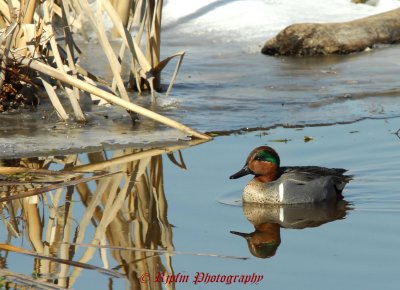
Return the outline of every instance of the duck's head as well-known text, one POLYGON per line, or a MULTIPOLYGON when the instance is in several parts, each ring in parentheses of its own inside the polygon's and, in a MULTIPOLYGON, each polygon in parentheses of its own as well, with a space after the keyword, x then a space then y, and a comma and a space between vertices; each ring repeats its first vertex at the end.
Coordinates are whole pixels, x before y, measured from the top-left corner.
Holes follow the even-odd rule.
POLYGON ((277 175, 279 169, 280 163, 280 159, 278 155, 275 150, 268 146, 261 146, 254 149, 249 155, 243 168, 239 171, 231 176, 230 175, 230 179, 236 179, 246 175, 251 174, 255 175, 255 179, 261 182, 268 182, 276 180, 278 176, 277 175))
POLYGON ((269 258, 274 256, 281 242, 280 232, 280 228, 279 224, 275 223, 265 223, 255 226, 255 231, 251 233, 244 233, 233 231, 229 232, 231 233, 240 236, 246 239, 250 253, 254 256, 260 258, 269 258))

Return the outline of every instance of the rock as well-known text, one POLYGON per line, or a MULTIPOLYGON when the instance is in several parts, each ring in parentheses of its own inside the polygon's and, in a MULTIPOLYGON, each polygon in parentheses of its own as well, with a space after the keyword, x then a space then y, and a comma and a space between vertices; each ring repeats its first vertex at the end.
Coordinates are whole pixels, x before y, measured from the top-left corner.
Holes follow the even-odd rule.
POLYGON ((359 4, 366 4, 372 6, 377 6, 380 0, 351 0, 352 3, 359 4))
POLYGON ((392 44, 400 42, 400 8, 387 12, 348 22, 318 24, 320 23, 307 23, 290 25, 280 32, 273 38, 267 41, 262 49, 262 53, 269 55, 292 55, 296 56, 309 55, 346 54, 364 50, 378 44, 392 44))

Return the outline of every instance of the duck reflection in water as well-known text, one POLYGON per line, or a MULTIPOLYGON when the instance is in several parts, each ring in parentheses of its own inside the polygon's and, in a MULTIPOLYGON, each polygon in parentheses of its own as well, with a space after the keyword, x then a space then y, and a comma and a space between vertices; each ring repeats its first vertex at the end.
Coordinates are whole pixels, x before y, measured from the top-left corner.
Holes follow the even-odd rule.
POLYGON ((269 258, 275 255, 278 248, 281 242, 280 228, 295 229, 301 229, 320 226, 326 223, 345 218, 347 212, 350 208, 349 203, 344 200, 333 201, 310 204, 276 205, 270 204, 243 203, 243 212, 245 216, 254 226, 255 230, 250 233, 244 233, 235 231, 231 231, 231 233, 242 237, 246 239, 250 253, 254 256, 260 258, 269 258))

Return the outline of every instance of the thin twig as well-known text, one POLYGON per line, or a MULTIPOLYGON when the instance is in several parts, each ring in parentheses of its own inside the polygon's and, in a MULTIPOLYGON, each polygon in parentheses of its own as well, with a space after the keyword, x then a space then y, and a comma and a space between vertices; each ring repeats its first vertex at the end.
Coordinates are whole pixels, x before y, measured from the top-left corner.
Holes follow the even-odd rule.
POLYGON ((123 275, 118 272, 95 266, 90 264, 74 261, 48 256, 34 252, 21 248, 6 244, 0 244, 0 248, 4 250, 10 251, 35 257, 41 259, 48 260, 63 264, 67 264, 73 266, 86 269, 95 270, 113 277, 120 278, 125 276, 123 275))
POLYGON ((114 173, 109 173, 105 174, 97 175, 91 177, 75 179, 70 181, 53 184, 44 187, 26 191, 15 195, 0 198, 0 203, 32 196, 36 195, 57 189, 63 187, 74 185, 87 182, 101 178, 110 176, 118 173, 120 172, 112 172, 114 173))
POLYGON ((186 255, 201 256, 214 257, 227 259, 231 259, 246 260, 250 258, 248 257, 243 257, 237 256, 225 255, 210 253, 202 253, 190 252, 178 251, 174 251, 155 249, 148 249, 133 247, 127 247, 109 246, 105 246, 93 244, 86 244, 68 243, 68 244, 76 246, 89 247, 102 248, 106 248, 112 250, 127 250, 144 252, 148 252, 162 254, 167 254, 186 255))
MULTIPOLYGON (((0 269, 0 276, 5 278, 6 279, 2 280, 2 285, 6 286, 5 285, 4 281, 12 281, 16 284, 20 281, 20 283, 24 285, 19 287, 16 285, 14 289, 31 289, 54 290, 67 290, 72 288, 61 287, 55 284, 49 283, 50 282, 41 281, 31 276, 27 276, 22 274, 16 273, 6 269, 0 269), (28 286, 29 284, 33 285, 29 288, 28 286)), ((6 289, 10 289, 11 285, 6 285, 8 286, 3 288, 6 289)))
MULTIPOLYGON (((8 55, 11 46, 12 40, 14 37, 14 32, 16 27, 17 27, 16 23, 14 23, 10 25, 5 33, 6 41, 4 49, 4 55, 2 56, 0 72, 0 92, 1 92, 4 82, 6 78, 6 71, 7 65, 9 60, 8 55)), ((2 41, 1 39, 0 44, 2 41)))

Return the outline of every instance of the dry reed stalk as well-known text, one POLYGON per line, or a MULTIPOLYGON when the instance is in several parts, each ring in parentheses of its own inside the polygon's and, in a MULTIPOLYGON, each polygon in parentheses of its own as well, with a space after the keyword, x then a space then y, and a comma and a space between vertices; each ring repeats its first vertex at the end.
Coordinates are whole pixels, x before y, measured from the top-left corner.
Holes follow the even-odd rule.
POLYGON ((118 172, 113 172, 115 173, 108 173, 85 178, 80 178, 69 181, 63 182, 61 182, 38 188, 35 188, 21 192, 17 194, 0 198, 0 203, 3 202, 7 202, 18 199, 39 195, 39 194, 43 193, 63 187, 74 185, 85 182, 87 182, 98 179, 115 174, 118 174, 118 172))
MULTIPOLYGON (((124 42, 129 48, 133 57, 131 71, 131 75, 133 75, 136 81, 136 88, 140 91, 142 86, 140 83, 141 78, 142 79, 146 80, 154 102, 155 101, 156 91, 160 90, 160 79, 161 71, 165 66, 159 67, 160 57, 160 39, 161 11, 162 1, 157 1, 154 8, 152 1, 148 1, 148 8, 142 21, 140 29, 135 41, 132 40, 132 37, 127 28, 122 22, 117 12, 108 0, 101 0, 102 5, 107 12, 113 22, 115 28, 121 36, 124 42), (146 56, 139 47, 139 45, 145 24, 147 24, 146 56)), ((179 69, 180 61, 178 61, 178 65, 176 67, 176 71, 179 69)), ((173 81, 169 86, 168 94, 171 89, 173 81)), ((165 63, 166 65, 169 61, 168 59, 165 63)), ((181 54, 181 61, 183 56, 182 54, 181 54)), ((133 83, 131 79, 129 83, 133 83)))
POLYGON ((4 208, 2 208, 1 214, 1 218, 5 224, 5 228, 6 228, 8 233, 11 233, 12 236, 16 238, 20 237, 20 232, 18 227, 18 223, 16 217, 16 213, 19 210, 14 207, 14 204, 8 203, 6 208, 9 216, 7 221, 5 218, 4 214, 4 208))
MULTIPOLYGON (((136 24, 139 23, 140 25, 139 29, 135 38, 134 43, 140 44, 145 27, 147 16, 145 5, 145 0, 139 0, 134 2, 134 14, 132 18, 132 24, 136 24)), ((141 82, 142 80, 138 68, 140 65, 134 57, 131 62, 130 72, 129 77, 129 84, 131 88, 136 88, 140 94, 142 90, 141 82)))
MULTIPOLYGON (((142 159, 137 169, 135 189, 132 193, 135 200, 135 209, 131 212, 135 213, 134 217, 134 231, 132 239, 132 243, 126 243, 124 248, 133 247, 156 249, 160 246, 164 247, 165 244, 172 244, 172 240, 165 241, 166 236, 162 234, 163 230, 163 223, 160 219, 160 214, 163 214, 163 209, 159 207, 159 203, 157 200, 159 186, 155 183, 154 174, 157 174, 153 165, 155 160, 161 157, 157 156, 146 160, 142 159), (147 168, 139 168, 142 163, 147 168), (142 173, 139 178, 140 171, 142 173)), ((149 274, 151 280, 154 279, 157 272, 165 272, 165 269, 158 253, 134 251, 133 255, 130 260, 125 257, 122 251, 120 254, 125 261, 130 261, 129 265, 133 264, 135 266, 134 270, 139 275, 144 272, 149 274)), ((136 280, 131 280, 132 284, 136 280)))
POLYGON ((65 120, 63 121, 68 120, 68 115, 65 110, 58 97, 53 87, 49 82, 44 79, 44 77, 40 77, 39 79, 41 80, 44 87, 48 95, 50 100, 58 115, 60 119, 65 120))
POLYGON ((137 70, 141 78, 146 79, 150 84, 154 78, 152 74, 152 67, 141 50, 137 42, 133 40, 131 35, 127 29, 123 24, 117 13, 114 8, 108 0, 101 0, 102 6, 109 16, 113 22, 115 28, 121 36, 125 44, 129 49, 135 62, 139 64, 137 70))
POLYGON ((90 222, 93 217, 96 217, 97 213, 95 212, 97 208, 101 201, 102 196, 106 190, 111 179, 107 178, 102 178, 97 185, 96 189, 92 196, 86 205, 86 209, 84 214, 79 224, 80 231, 78 233, 76 240, 77 244, 83 241, 86 229, 90 222))
MULTIPOLYGON (((96 20, 87 1, 69 0, 61 1, 61 7, 49 0, 41 2, 36 0, 8 1, 0 0, 0 10, 3 23, 9 27, 20 27, 19 32, 11 35, 7 43, 13 43, 17 40, 17 46, 12 48, 14 57, 28 56, 21 61, 24 65, 32 67, 42 74, 43 83, 52 103, 61 119, 66 120, 68 116, 54 89, 46 78, 47 76, 55 78, 59 81, 58 86, 64 90, 72 106, 77 121, 85 121, 85 117, 79 104, 79 89, 102 98, 106 101, 122 106, 128 110, 145 116, 184 132, 197 138, 210 139, 210 137, 195 131, 179 123, 128 102, 129 98, 124 85, 121 74, 121 65, 110 44, 99 15, 96 20), (71 23, 80 22, 74 21, 69 9, 75 9, 76 15, 83 14, 89 19, 92 27, 96 33, 110 64, 115 84, 124 102, 118 101, 116 97, 111 94, 93 90, 93 86, 87 84, 77 78, 78 72, 82 72, 81 68, 75 64, 74 53, 74 45, 70 28, 71 23), (66 52, 64 57, 60 55, 59 47, 56 40, 52 23, 54 13, 60 16, 63 22, 66 52), (46 61, 51 62, 53 57, 59 71, 58 77, 54 74, 55 69, 39 63, 32 57, 39 55, 46 61), (50 42, 51 52, 50 59, 38 47, 46 47, 47 42, 50 42), (43 12, 42 17, 35 13, 35 8, 39 6, 43 12), (18 18, 14 12, 20 10, 23 16, 18 18), (32 51, 32 55, 25 55, 29 47, 32 51), (24 37, 20 37, 23 30, 26 32, 24 37), (32 47, 31 42, 39 41, 32 47), (35 22, 35 26, 26 26, 35 22), (79 14, 81 8, 84 13, 79 14)), ((107 12, 113 22, 115 29, 124 41, 120 51, 121 61, 126 46, 132 54, 131 75, 134 75, 138 89, 141 89, 140 81, 144 79, 154 98, 159 87, 161 71, 172 58, 179 57, 174 73, 167 92, 169 94, 184 54, 178 53, 160 62, 160 31, 162 8, 163 1, 142 0, 134 1, 130 0, 114 2, 114 6, 107 0, 99 0, 98 13, 107 12), (139 33, 134 41, 129 31, 134 19, 141 19, 139 33), (142 52, 139 44, 145 29, 146 31, 146 53, 142 52), (135 11, 129 18, 129 7, 134 7, 135 11), (117 11, 124 11, 123 15, 117 11)), ((7 59, 12 57, 7 54, 7 45, 0 50, 4 54, 0 79, 5 79, 4 73, 7 59)))
POLYGON ((40 221, 40 217, 38 209, 37 204, 33 204, 29 202, 29 198, 25 198, 22 204, 23 208, 24 217, 27 223, 27 229, 28 239, 31 243, 36 252, 43 253, 42 232, 43 229, 40 221))
MULTIPOLYGON (((16 27, 17 27, 16 23, 13 23, 13 24, 9 26, 4 34, 5 42, 4 50, 4 54, 1 58, 0 79, 0 92, 2 89, 3 85, 6 78, 6 71, 8 63, 8 56, 13 38, 14 38, 14 32, 16 27)), ((3 40, 3 34, 2 37, 0 44, 3 40)))
MULTIPOLYGON (((162 149, 139 152, 136 156, 132 153, 132 149, 117 151, 108 162, 102 153, 89 153, 88 158, 89 162, 97 162, 102 168, 111 171, 120 171, 120 173, 102 178, 97 182, 95 191, 87 201, 86 209, 79 225, 76 237, 72 239, 72 206, 68 210, 68 205, 72 205, 72 186, 68 187, 65 202, 66 211, 62 222, 47 221, 46 235, 43 255, 33 254, 40 259, 48 259, 49 263, 45 268, 41 266, 41 273, 54 273, 54 263, 60 264, 58 275, 59 285, 73 286, 82 269, 92 269, 100 271, 98 267, 87 264, 96 252, 96 247, 87 248, 77 262, 67 260, 73 259, 76 250, 82 243, 90 221, 94 222, 96 229, 91 245, 96 244, 105 267, 109 264, 106 249, 113 249, 113 256, 125 269, 129 280, 132 286, 142 287, 132 274, 148 272, 154 278, 158 271, 173 273, 172 260, 172 255, 176 254, 172 240, 172 228, 167 219, 167 203, 163 186, 163 165, 161 156, 154 156, 154 152, 163 153, 183 147, 179 145, 162 149), (60 259, 49 257, 50 247, 56 243, 62 240, 59 250, 60 259), (54 237, 56 224, 60 224, 63 228, 57 241, 54 237), (166 269, 159 255, 164 255, 166 260, 166 269), (78 267, 72 270, 72 276, 67 277, 71 267, 78 267), (134 200, 134 207, 129 207, 130 200, 134 200)), ((69 158, 58 158, 58 163, 64 162, 65 172, 60 172, 60 176, 78 169, 80 173, 84 168, 75 154, 69 158)), ((52 203, 49 216, 56 217, 55 210, 59 204, 62 191, 60 189, 55 195, 48 193, 52 203)), ((50 158, 39 165, 29 164, 30 167, 36 167, 30 172, 39 172, 43 171, 38 166, 47 166, 55 159, 50 158)), ((100 272, 110 275, 119 274, 112 271, 104 270, 100 272)), ((180 155, 179 165, 184 164, 180 155)), ((48 200, 44 197, 44 203, 49 204, 48 200)))
MULTIPOLYGON (((5 23, 11 23, 13 18, 10 12, 9 5, 10 5, 7 0, 7 4, 4 0, 0 0, 0 6, 1 16, 6 19, 4 19, 5 23)), ((3 25, 2 29, 4 27, 3 25)))
POLYGON ((25 8, 25 12, 23 14, 23 18, 22 23, 29 24, 33 23, 33 19, 36 7, 38 5, 38 1, 36 0, 21 0, 20 3, 20 7, 25 8))
POLYGON ((167 155, 170 161, 174 164, 182 169, 187 169, 187 167, 183 159, 183 156, 181 150, 178 150, 179 161, 177 161, 173 153, 173 152, 168 153, 167 155))
MULTIPOLYGON (((4 225, 4 227, 7 231, 8 237, 11 237, 17 238, 20 236, 18 232, 12 223, 7 219, 13 220, 11 219, 14 217, 8 217, 8 219, 6 217, 3 211, 5 211, 4 207, 1 207, 2 212, 0 212, 0 218, 4 225)), ((10 243, 11 239, 9 238, 7 239, 7 243, 10 243)))
POLYGON ((97 270, 97 271, 108 275, 116 278, 120 278, 123 277, 121 274, 115 271, 102 268, 92 265, 86 263, 82 263, 74 261, 66 260, 58 258, 51 257, 44 255, 38 254, 34 252, 26 250, 25 249, 6 244, 0 244, 0 249, 6 250, 7 251, 11 251, 22 254, 31 256, 36 257, 42 260, 47 260, 54 261, 58 263, 64 263, 75 267, 79 267, 80 269, 84 269, 97 270))
POLYGON ((156 1, 156 3, 149 1, 145 15, 135 41, 132 41, 132 37, 127 28, 121 20, 117 12, 108 0, 102 0, 101 2, 102 6, 108 14, 113 22, 114 28, 121 36, 125 44, 121 49, 122 52, 125 46, 129 47, 133 58, 131 70, 135 77, 138 90, 142 89, 138 82, 141 78, 147 80, 150 87, 153 98, 155 98, 155 89, 160 90, 160 75, 162 70, 172 58, 179 56, 179 60, 176 67, 167 91, 167 95, 169 94, 183 58, 184 53, 178 53, 165 59, 160 64, 160 36, 161 14, 162 1, 156 1), (147 23, 147 27, 146 56, 144 55, 139 46, 142 34, 146 23, 147 23))
POLYGON ((93 194, 89 187, 87 183, 79 183, 81 184, 77 184, 76 187, 77 191, 80 196, 82 202, 85 206, 90 202, 88 201, 92 198, 93 194))
MULTIPOLYGON (((128 212, 137 213, 137 217, 133 222, 138 220, 139 224, 134 226, 135 233, 132 238, 138 237, 140 242, 135 242, 135 244, 144 247, 151 245, 157 245, 160 239, 158 226, 155 225, 153 221, 159 217, 158 213, 164 216, 165 220, 161 224, 167 223, 165 208, 155 209, 159 203, 153 199, 158 195, 153 191, 158 189, 162 184, 162 176, 157 173, 158 178, 153 179, 147 175, 149 171, 155 170, 159 172, 162 168, 158 162, 153 167, 149 164, 154 160, 148 155, 139 160, 123 163, 119 162, 109 163, 102 161, 104 159, 102 154, 90 154, 89 160, 92 160, 104 165, 108 164, 108 170, 117 170, 129 173, 124 176, 124 187, 120 187, 121 183, 120 179, 111 179, 106 184, 101 180, 96 191, 101 187, 103 188, 99 192, 108 192, 107 199, 103 194, 101 199, 103 200, 104 208, 103 212, 95 214, 88 205, 84 220, 89 220, 92 216, 100 224, 108 225, 105 229, 107 240, 110 245, 123 245, 127 247, 133 247, 130 231, 131 227, 128 223, 131 219, 128 212), (140 206, 140 210, 132 212, 125 206, 127 194, 134 195, 140 206), (120 203, 115 199, 115 195, 120 198, 120 203), (155 182, 158 184, 151 184, 155 182)), ((154 253, 147 254, 142 252, 120 251, 113 251, 113 256, 122 264, 128 263, 127 267, 132 267, 132 261, 136 261, 135 265, 144 271, 149 271, 154 276, 157 271, 164 271, 161 260, 156 253, 154 259, 149 259, 154 253)), ((117 160, 121 161, 121 157, 132 155, 125 151, 121 151, 113 155, 112 160, 117 160)), ((96 241, 100 248, 106 247, 104 238, 99 237, 96 241)), ((165 237, 171 237, 169 241, 162 241, 163 245, 170 243, 172 245, 172 235, 162 235, 165 237)), ((108 264, 107 255, 101 254, 104 264, 108 264)), ((128 280, 131 272, 137 270, 135 268, 131 270, 127 270, 128 280)), ((76 269, 73 274, 74 277, 79 274, 80 269, 76 269)), ((85 252, 85 258, 91 257, 91 252, 85 252)), ((96 204, 98 204, 100 198, 98 193, 94 193, 97 198, 96 204)), ((98 231, 103 232, 104 228, 97 226, 96 232, 98 231)), ((85 228, 85 224, 81 224, 80 229, 85 228)), ((131 283, 135 282, 130 279, 131 283)), ((80 240, 79 235, 77 240, 80 240)))
MULTIPOLYGON (((65 231, 66 222, 65 219, 65 210, 66 206, 65 205, 58 208, 56 214, 53 218, 54 218, 54 223, 48 222, 47 227, 47 234, 50 233, 50 238, 46 234, 45 247, 45 251, 46 255, 54 257, 60 256, 60 258, 64 260, 69 260, 73 258, 66 255, 64 250, 63 252, 63 248, 69 248, 63 243, 65 242, 64 238, 70 236, 70 233, 65 231)), ((69 269, 69 265, 64 263, 59 264, 55 261, 51 261, 49 272, 55 277, 57 275, 58 279, 57 285, 67 287, 66 278, 67 272, 63 269, 69 269)))
MULTIPOLYGON (((55 39, 54 34, 53 28, 51 24, 53 11, 53 7, 52 3, 48 0, 46 0, 44 4, 44 20, 46 24, 46 28, 47 32, 50 37, 50 44, 52 51, 57 67, 60 71, 65 72, 64 66, 59 50, 58 45, 55 39)), ((79 92, 75 90, 72 94, 71 90, 61 87, 64 89, 73 109, 75 116, 78 121, 85 121, 85 118, 78 101, 79 92)), ((68 116, 65 111, 54 90, 49 85, 45 85, 45 89, 49 95, 51 101, 56 110, 59 115, 64 121, 68 119, 68 116)), ((69 66, 73 66, 73 60, 69 59, 68 63, 72 62, 69 66)), ((63 19, 65 19, 65 14, 63 14, 63 19)))
MULTIPOLYGON (((42 254, 44 253, 44 246, 42 242, 42 233, 43 229, 42 224, 40 219, 40 215, 38 210, 37 203, 30 202, 30 198, 25 198, 23 201, 23 212, 26 223, 27 229, 27 238, 30 242, 37 253, 42 254)), ((48 261, 46 261, 40 265, 43 272, 47 272, 44 270, 48 265, 48 261)))
POLYGON ((24 28, 25 26, 33 23, 34 12, 36 5, 36 0, 21 0, 19 3, 15 2, 14 4, 9 1, 9 6, 10 12, 12 6, 19 10, 18 21, 18 30, 13 41, 15 46, 18 50, 20 55, 27 56, 27 48, 26 50, 27 43, 27 39, 24 33, 24 28))
POLYGON ((61 188, 56 190, 55 195, 53 195, 51 191, 48 193, 51 199, 52 204, 50 206, 48 203, 49 213, 48 211, 49 219, 47 225, 45 238, 46 244, 52 245, 53 244, 54 234, 57 222, 57 210, 63 190, 63 188, 61 188))
MULTIPOLYGON (((152 159, 150 171, 150 176, 152 184, 155 189, 155 199, 157 211, 157 218, 159 221, 161 232, 161 236, 160 240, 162 244, 163 248, 170 252, 174 252, 175 248, 172 242, 172 228, 168 221, 167 215, 167 211, 168 207, 163 185, 164 184, 163 171, 163 167, 162 158, 159 154, 159 156, 154 156, 152 159)), ((169 253, 165 253, 165 257, 168 270, 167 272, 174 276, 174 271, 172 265, 172 255, 169 253)))
MULTIPOLYGON (((118 57, 118 61, 120 64, 121 72, 122 74, 122 61, 124 57, 126 47, 124 43, 123 42, 119 50, 118 57)), ((113 76, 111 87, 112 91, 115 91, 117 86, 117 79, 114 77, 113 76)))
MULTIPOLYGON (((75 64, 74 49, 74 45, 71 32, 68 23, 67 17, 68 11, 68 7, 63 0, 62 4, 64 9, 62 9, 62 18, 64 29, 65 44, 69 69, 73 76, 77 79, 77 70, 75 64)), ((66 88, 67 93, 70 97, 72 99, 71 103, 76 117, 78 121, 85 121, 85 118, 79 104, 80 96, 78 88, 73 87, 71 92, 69 92, 70 88, 66 88)))
MULTIPOLYGON (((92 218, 95 211, 101 199, 101 197, 107 190, 106 188, 109 182, 109 178, 105 178, 101 179, 96 189, 97 193, 93 197, 88 207, 80 224, 79 225, 79 230, 78 235, 74 241, 76 242, 82 239, 86 231, 86 228, 92 218), (102 185, 107 185, 105 187, 102 185)), ((61 244, 60 253, 60 257, 63 259, 72 259, 74 255, 75 249, 71 255, 70 239, 72 232, 72 228, 73 218, 69 216, 73 212, 70 210, 68 210, 68 216, 65 217, 65 222, 63 235, 63 239, 61 244)), ((59 285, 73 285, 68 277, 70 270, 69 270, 72 265, 67 263, 63 263, 60 267, 59 276, 59 285)))
POLYGON ((189 144, 184 145, 180 145, 170 146, 162 148, 145 150, 146 151, 135 152, 128 154, 112 158, 108 160, 104 161, 96 161, 86 165, 79 165, 69 169, 70 171, 85 172, 90 172, 101 171, 105 170, 110 167, 126 163, 131 162, 158 155, 168 153, 199 144, 205 142, 201 140, 195 140, 198 142, 193 142, 189 144))
POLYGON ((4 278, 1 285, 6 285, 7 289, 32 289, 55 290, 66 290, 71 289, 65 287, 59 286, 52 283, 42 281, 38 281, 35 277, 29 276, 24 275, 13 272, 6 269, 0 269, 0 276, 4 278))
POLYGON ((18 201, 9 203, 7 203, 7 209, 9 216, 10 224, 12 227, 11 231, 12 235, 17 236, 19 237, 22 231, 19 229, 18 224, 19 226, 18 214, 22 211, 21 209, 22 207, 21 200, 18 201))
MULTIPOLYGON (((161 34, 161 14, 162 10, 163 0, 149 0, 147 4, 147 16, 149 17, 147 23, 147 30, 146 39, 147 37, 146 46, 146 56, 150 63, 153 68, 157 67, 160 61, 161 34)), ((158 91, 161 83, 160 76, 160 71, 155 72, 155 79, 154 84, 158 91)))
POLYGON ((7 177, 5 181, 0 181, 0 185, 1 184, 14 181, 18 181, 22 183, 41 183, 45 184, 50 183, 57 183, 67 181, 78 177, 83 174, 77 172, 65 171, 64 172, 44 169, 37 168, 15 167, 10 167, 4 166, 0 168, 0 174, 4 175, 7 177))
MULTIPOLYGON (((104 209, 102 217, 99 223, 96 228, 92 242, 98 244, 105 238, 105 233, 108 226, 111 222, 116 216, 122 205, 125 199, 126 192, 129 185, 126 182, 117 195, 117 190, 111 191, 109 192, 106 203, 104 206, 104 209)), ((79 260, 78 259, 79 263, 87 263, 93 256, 95 252, 95 247, 90 249, 86 249, 79 260)), ((81 271, 81 268, 75 268, 71 274, 70 281, 71 285, 75 284, 75 280, 79 275, 81 271)), ((113 180, 113 184, 111 184, 111 188, 115 186, 120 184, 120 179, 119 181, 113 180)), ((118 177, 120 178, 123 176, 115 176, 114 179, 118 177)), ((125 176, 127 174, 120 174, 125 176)))
MULTIPOLYGON (((59 239, 60 231, 62 235, 62 229, 57 222, 56 227, 52 228, 51 237, 49 241, 52 243, 46 243, 47 241, 42 237, 43 251, 39 254, 50 257, 57 253, 57 249, 60 245, 60 241, 56 243, 58 237, 59 239)), ((39 270, 38 271, 45 277, 56 274, 56 268, 57 268, 55 263, 49 259, 45 259, 45 260, 38 263, 39 270)), ((46 234, 48 231, 46 227, 46 223, 42 222, 42 236, 45 231, 46 234)), ((43 202, 47 205, 47 196, 43 194, 43 202)), ((39 279, 43 280, 47 278, 39 277, 39 279)), ((59 216, 62 212, 58 211, 59 216)))
MULTIPOLYGON (((71 200, 73 190, 70 186, 71 193, 65 203, 64 222, 62 225, 63 234, 59 252, 60 258, 66 260, 72 260, 73 256, 70 251, 70 247, 64 243, 69 241, 73 235, 72 227, 73 225, 73 215, 72 217, 74 203, 71 200)), ((66 286, 68 282, 66 278, 68 275, 70 265, 66 264, 62 264, 60 268, 59 275, 62 279, 58 282, 66 286)))
POLYGON ((99 9, 97 17, 94 16, 92 12, 88 2, 84 0, 79 1, 80 6, 87 16, 97 36, 105 54, 110 64, 110 68, 116 81, 119 92, 124 100, 129 101, 129 97, 126 91, 121 75, 121 66, 116 56, 108 39, 103 25, 101 19, 101 7, 99 4, 99 9))
POLYGON ((196 131, 180 123, 144 108, 122 99, 117 97, 112 94, 93 86, 73 77, 57 70, 45 64, 35 60, 22 59, 21 64, 22 64, 40 72, 44 73, 63 82, 79 88, 80 89, 92 94, 94 94, 105 100, 109 102, 120 106, 144 116, 152 119, 166 125, 184 132, 195 137, 202 139, 209 140, 213 138, 202 133, 196 131))
MULTIPOLYGON (((115 9, 120 17, 121 20, 124 26, 127 27, 129 20, 130 12, 131 10, 132 0, 120 0, 118 1, 113 1, 112 5, 116 8, 115 9)), ((119 36, 118 31, 114 28, 112 32, 112 34, 114 37, 118 37, 119 36)))
MULTIPOLYGON (((179 52, 167 58, 160 63, 168 62, 173 58, 175 57, 179 57, 177 63, 167 90, 166 92, 166 96, 169 96, 176 78, 180 67, 182 63, 185 52, 179 52)), ((157 68, 157 69, 161 71, 160 66, 160 64, 159 64, 157 68)))

